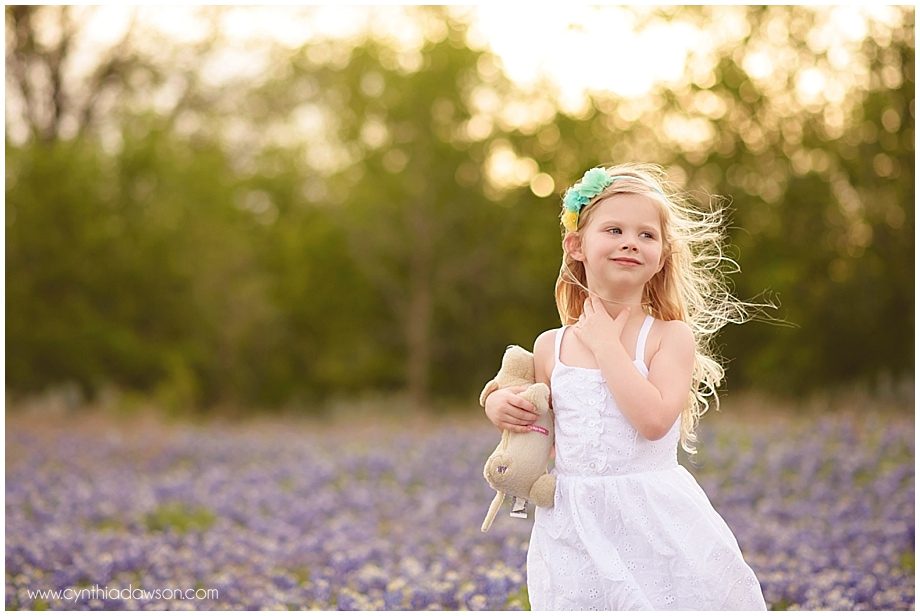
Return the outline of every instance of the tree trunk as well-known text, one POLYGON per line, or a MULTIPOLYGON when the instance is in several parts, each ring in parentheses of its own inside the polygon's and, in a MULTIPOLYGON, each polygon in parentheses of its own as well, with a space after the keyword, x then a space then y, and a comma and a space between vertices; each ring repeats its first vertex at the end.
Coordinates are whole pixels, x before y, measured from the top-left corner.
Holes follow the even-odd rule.
POLYGON ((409 263, 410 271, 408 309, 406 314, 407 358, 407 385, 413 412, 423 412, 429 410, 430 370, 432 340, 433 294, 432 283, 431 240, 428 222, 424 214, 411 215, 410 225, 412 229, 412 250, 409 263))

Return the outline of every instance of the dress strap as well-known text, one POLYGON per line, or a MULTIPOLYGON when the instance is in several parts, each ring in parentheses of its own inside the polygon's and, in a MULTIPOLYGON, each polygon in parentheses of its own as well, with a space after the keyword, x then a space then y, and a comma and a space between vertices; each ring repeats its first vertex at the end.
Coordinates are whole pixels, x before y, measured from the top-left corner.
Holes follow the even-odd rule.
POLYGON ((561 343, 564 331, 568 325, 563 325, 557 332, 555 339, 555 353, 554 358, 556 363, 560 363, 560 355, 561 343))
POLYGON ((641 362, 645 366, 645 354, 644 352, 648 335, 654 320, 654 319, 651 315, 647 315, 641 327, 637 342, 635 354, 635 359, 641 362))

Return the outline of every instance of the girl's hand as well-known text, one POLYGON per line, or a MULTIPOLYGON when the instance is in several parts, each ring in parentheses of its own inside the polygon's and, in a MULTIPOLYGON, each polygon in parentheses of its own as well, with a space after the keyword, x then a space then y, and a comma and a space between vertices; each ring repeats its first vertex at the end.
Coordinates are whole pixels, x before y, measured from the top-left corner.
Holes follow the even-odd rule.
POLYGON ((597 357, 602 348, 614 342, 619 343, 623 329, 629 317, 630 306, 624 307, 614 320, 605 309, 601 300, 589 295, 584 304, 583 313, 574 327, 575 334, 589 349, 597 357))
POLYGON ((517 394, 527 389, 528 386, 517 386, 496 390, 487 397, 485 403, 485 412, 490 421, 501 430, 507 429, 513 432, 529 432, 529 426, 535 422, 538 417, 535 406, 517 394))

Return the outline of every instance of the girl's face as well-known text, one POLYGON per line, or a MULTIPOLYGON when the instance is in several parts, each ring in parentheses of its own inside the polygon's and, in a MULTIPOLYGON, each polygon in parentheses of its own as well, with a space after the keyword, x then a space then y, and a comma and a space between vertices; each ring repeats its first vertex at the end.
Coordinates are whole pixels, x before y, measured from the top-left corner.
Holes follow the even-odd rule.
POLYGON ((665 260, 664 247, 658 206, 645 196, 636 194, 622 193, 601 200, 592 209, 587 220, 576 236, 572 234, 566 237, 566 248, 573 257, 585 264, 589 284, 599 284, 603 287, 629 285, 643 286, 663 267, 665 260))

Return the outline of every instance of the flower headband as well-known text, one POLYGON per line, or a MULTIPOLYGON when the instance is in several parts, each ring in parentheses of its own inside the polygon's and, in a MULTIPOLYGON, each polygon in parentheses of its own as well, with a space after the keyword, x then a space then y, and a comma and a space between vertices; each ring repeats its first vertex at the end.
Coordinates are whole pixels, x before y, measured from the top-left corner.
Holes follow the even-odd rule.
MULTIPOLYGON (((639 180, 635 177, 619 175, 613 176, 608 175, 605 169, 600 166, 587 171, 582 178, 566 191, 563 198, 564 211, 561 217, 562 223, 567 231, 573 232, 577 230, 577 225, 580 212, 588 203, 618 179, 628 179, 639 180)), ((657 187, 651 187, 657 192, 662 193, 657 187)))

